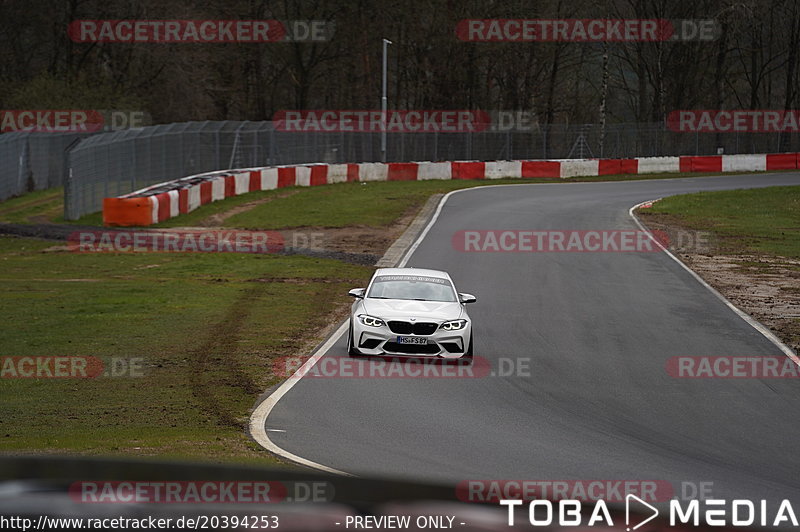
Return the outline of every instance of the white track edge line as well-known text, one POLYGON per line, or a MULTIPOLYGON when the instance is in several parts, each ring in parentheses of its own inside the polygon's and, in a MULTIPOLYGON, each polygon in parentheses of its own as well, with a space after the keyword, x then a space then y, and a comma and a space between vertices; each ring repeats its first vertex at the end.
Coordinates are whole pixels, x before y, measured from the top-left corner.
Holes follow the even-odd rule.
MULTIPOLYGON (((356 477, 356 475, 320 464, 285 450, 273 442, 269 437, 266 430, 266 420, 278 402, 330 349, 344 333, 347 328, 348 323, 346 319, 339 327, 314 353, 298 370, 280 384, 278 388, 263 401, 257 405, 250 417, 249 430, 251 437, 260 445, 269 451, 277 455, 299 464, 333 474, 351 477, 356 477)), ((471 188, 466 188, 449 192, 443 196, 438 205, 436 210, 426 226, 406 252, 397 267, 403 267, 437 220, 443 207, 450 195, 471 188)))
POLYGON ((431 228, 438 219, 444 206, 452 194, 474 189, 489 188, 493 186, 506 186, 504 185, 485 185, 487 186, 468 187, 451 191, 444 195, 441 199, 434 213, 428 223, 412 244, 404 254, 402 258, 395 267, 404 267, 413 254, 427 235, 431 228))
POLYGON ((663 252, 677 263, 705 288, 707 289, 721 301, 738 316, 764 336, 784 353, 789 358, 800 367, 800 358, 786 345, 765 326, 749 315, 737 307, 718 291, 709 284, 698 274, 660 243, 650 231, 649 229, 644 226, 634 212, 643 205, 656 202, 663 198, 645 201, 631 207, 628 212, 631 217, 635 222, 663 252))
POLYGON ((315 352, 297 371, 285 380, 278 388, 256 407, 250 417, 249 430, 250 434, 257 443, 271 452, 299 464, 326 472, 346 476, 355 476, 350 474, 312 461, 285 450, 274 443, 269 437, 266 431, 266 422, 267 418, 277 403, 300 379, 330 349, 344 332, 347 325, 346 320, 339 327, 315 352))
MULTIPOLYGON (((278 402, 329 350, 344 333, 348 321, 344 321, 340 326, 293 375, 288 378, 268 397, 255 408, 250 418, 250 434, 258 444, 277 455, 299 464, 326 472, 346 476, 354 477, 355 475, 317 463, 289 452, 272 442, 266 431, 266 420, 278 402), (302 371, 301 376, 295 376, 302 371)), ((701 284, 719 299, 736 314, 774 344, 788 357, 800 366, 800 360, 791 349, 778 339, 771 331, 749 315, 740 310, 661 244, 634 214, 634 210, 645 204, 659 200, 648 200, 635 205, 629 209, 628 213, 637 225, 646 232, 651 240, 701 284)), ((429 222, 404 255, 396 267, 404 267, 438 219, 444 206, 451 195, 461 192, 510 185, 488 185, 477 187, 469 187, 452 191, 443 196, 429 222)))

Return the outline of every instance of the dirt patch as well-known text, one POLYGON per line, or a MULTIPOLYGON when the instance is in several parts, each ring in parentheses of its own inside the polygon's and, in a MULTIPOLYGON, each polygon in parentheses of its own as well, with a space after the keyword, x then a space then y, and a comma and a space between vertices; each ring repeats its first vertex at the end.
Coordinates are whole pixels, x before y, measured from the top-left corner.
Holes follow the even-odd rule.
MULTIPOLYGON (((736 306, 766 326, 787 345, 796 352, 800 351, 800 261, 788 258, 742 252, 723 238, 711 237, 703 244, 703 249, 691 250, 672 250, 675 255, 736 306)), ((651 230, 661 230, 671 235, 693 231, 684 226, 674 217, 662 214, 648 215, 639 217, 651 230)))
MULTIPOLYGON (((40 206, 42 206, 55 201, 58 201, 59 197, 47 196, 36 200, 23 203, 13 207, 7 207, 0 208, 0 216, 5 216, 40 206)), ((40 218, 42 223, 49 223, 50 221, 47 216, 33 216, 28 219, 32 220, 35 218, 40 218)), ((56 205, 51 211, 58 212, 60 205, 56 205)))
POLYGON ((796 352, 800 351, 800 261, 793 261, 789 259, 740 254, 726 255, 708 255, 680 253, 678 257, 730 301, 773 331, 779 338, 796 352))
POLYGON ((246 203, 229 209, 224 212, 215 214, 208 217, 199 222, 200 227, 221 227, 226 220, 238 214, 249 211, 256 207, 270 202, 276 199, 286 198, 298 193, 298 190, 290 190, 279 194, 246 203))
POLYGON ((340 228, 331 228, 307 226, 280 231, 288 248, 300 250, 305 248, 322 251, 335 251, 349 253, 364 253, 381 256, 402 231, 398 230, 396 226, 385 228, 380 228, 365 226, 355 226, 340 228))
POLYGON ((232 305, 220 321, 209 328, 210 333, 203 345, 187 354, 195 369, 195 378, 190 382, 196 399, 207 414, 215 419, 218 424, 234 428, 243 428, 243 423, 229 408, 225 400, 217 396, 222 385, 240 389, 250 395, 257 395, 260 391, 258 386, 244 369, 237 355, 237 342, 242 334, 245 322, 263 289, 259 287, 244 292, 237 302, 232 305), (221 376, 210 371, 210 365, 218 365, 222 359, 226 370, 221 376))
MULTIPOLYGON (((359 264, 374 264, 377 259, 381 257, 396 239, 401 236, 423 206, 423 204, 411 206, 391 225, 379 227, 365 226, 361 225, 338 228, 307 226, 277 230, 283 237, 286 247, 286 252, 291 253, 331 258, 359 264)), ((0 224, 0 234, 64 241, 72 234, 83 231, 98 231, 107 230, 124 231, 129 229, 110 229, 98 227, 43 223, 33 224, 0 224)), ((201 230, 211 227, 224 227, 224 221, 234 215, 248 210, 277 198, 288 197, 298 191, 287 191, 286 193, 247 203, 208 217, 195 227, 175 227, 165 231, 201 230)), ((58 252, 68 250, 68 246, 54 246, 46 251, 58 252)))
POLYGON ((106 229, 101 227, 71 225, 69 224, 53 224, 49 223, 29 224, 12 224, 0 223, 0 234, 16 236, 27 238, 36 238, 50 240, 58 240, 63 241, 68 240, 69 236, 74 233, 96 231, 106 229))
POLYGON ((416 216, 423 205, 416 205, 406 210, 401 217, 389 226, 377 227, 360 225, 338 228, 307 226, 281 230, 287 246, 300 250, 306 247, 319 250, 347 253, 374 255, 378 257, 382 256, 395 240, 400 237, 416 216))

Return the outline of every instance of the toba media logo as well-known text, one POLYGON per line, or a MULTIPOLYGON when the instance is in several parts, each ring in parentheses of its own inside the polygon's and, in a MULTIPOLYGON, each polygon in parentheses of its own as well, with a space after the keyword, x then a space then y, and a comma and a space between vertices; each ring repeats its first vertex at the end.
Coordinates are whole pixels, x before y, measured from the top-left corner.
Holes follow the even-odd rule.
POLYGON ((603 526, 620 527, 620 512, 609 510, 608 503, 615 507, 624 502, 625 508, 624 525, 628 531, 637 530, 664 512, 669 526, 778 526, 787 525, 798 526, 796 515, 789 501, 769 502, 765 500, 753 501, 741 499, 725 500, 711 496, 712 482, 684 481, 678 493, 670 482, 662 480, 601 480, 465 480, 456 485, 456 497, 463 502, 498 504, 507 508, 509 527, 526 520, 533 526, 557 526, 566 527, 603 526))
MULTIPOLYGON (((785 499, 777 503, 761 500, 736 499, 732 500, 715 499, 683 501, 676 499, 670 499, 667 510, 667 522, 670 527, 685 525, 718 527, 785 526, 799 526, 796 514, 790 501, 785 499)), ((528 503, 527 521, 534 526, 559 526, 563 527, 584 526, 620 526, 613 519, 605 500, 599 500, 590 505, 573 499, 555 501, 536 499, 528 503)), ((628 531, 637 530, 660 515, 660 510, 634 494, 626 494, 625 499, 625 526, 628 531)), ((508 526, 516 526, 518 509, 522 510, 525 502, 521 499, 501 499, 498 504, 507 508, 508 526)))

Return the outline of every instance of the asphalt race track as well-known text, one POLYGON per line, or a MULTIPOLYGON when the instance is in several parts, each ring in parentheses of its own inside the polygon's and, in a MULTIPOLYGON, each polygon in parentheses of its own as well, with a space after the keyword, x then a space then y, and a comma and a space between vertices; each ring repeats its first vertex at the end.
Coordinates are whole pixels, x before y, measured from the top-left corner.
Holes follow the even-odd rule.
MULTIPOLYGON (((494 361, 530 359, 530 374, 456 379, 412 378, 302 378, 277 404, 265 422, 270 439, 281 448, 312 461, 353 474, 457 482, 468 479, 652 479, 670 481, 677 491, 682 482, 713 482, 713 496, 800 499, 800 383, 795 379, 675 379, 665 372, 667 359, 681 355, 782 355, 781 350, 729 308, 665 253, 465 253, 454 249, 451 240, 456 231, 490 229, 575 230, 638 229, 627 211, 639 202, 679 193, 783 185, 800 185, 800 173, 788 173, 607 183, 561 183, 477 188, 451 195, 437 220, 407 264, 450 271, 459 291, 474 293, 479 302, 469 307, 475 330, 475 354, 494 361)), ((325 356, 347 355, 343 336, 325 356)))

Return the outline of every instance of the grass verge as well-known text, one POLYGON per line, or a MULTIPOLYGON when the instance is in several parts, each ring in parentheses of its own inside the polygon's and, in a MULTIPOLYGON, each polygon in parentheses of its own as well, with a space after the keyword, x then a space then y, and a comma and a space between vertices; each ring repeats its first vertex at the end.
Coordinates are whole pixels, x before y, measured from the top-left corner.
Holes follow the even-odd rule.
POLYGON ((644 221, 650 219, 682 226, 690 229, 710 231, 715 235, 720 253, 760 253, 796 259, 800 258, 800 186, 786 186, 755 189, 705 192, 668 197, 654 204, 652 208, 638 211, 644 221))
POLYGON ((0 223, 19 223, 52 222, 63 215, 63 188, 62 187, 33 192, 0 202, 0 223))
POLYGON ((142 371, 92 379, 12 378, 7 370, 0 384, 0 452, 25 453, 58 452, 105 455, 150 456, 269 463, 274 460, 245 435, 249 412, 257 396, 280 379, 272 374, 271 364, 277 357, 299 353, 322 338, 309 338, 309 331, 320 331, 331 318, 331 301, 347 305, 346 289, 363 284, 373 269, 329 260, 295 256, 232 254, 75 254, 40 240, 0 237, 0 313, 5 319, 0 334, 0 356, 97 356, 106 366, 135 363, 142 371))
MULTIPOLYGON (((273 460, 246 437, 244 429, 255 397, 277 381, 269 364, 279 356, 299 353, 318 340, 311 331, 319 331, 332 316, 331 301, 342 301, 346 289, 364 284, 373 269, 309 257, 230 254, 73 254, 50 242, 0 236, 0 310, 6 321, 0 333, 0 356, 85 355, 99 357, 107 363, 136 360, 143 368, 143 376, 100 377, 96 379, 0 379, 0 452, 71 452, 85 454, 176 457, 222 461, 269 461, 273 460)), ((506 179, 502 180, 357 183, 259 192, 219 201, 159 225, 188 226, 258 199, 275 199, 226 218, 224 226, 263 229, 320 226, 326 227, 387 226, 434 194, 479 185, 562 181, 506 179)), ((754 250, 797 258, 800 251, 799 186, 742 191, 718 192, 668 198, 641 214, 669 216, 694 229, 713 230, 734 250, 754 250)), ((36 216, 60 216, 60 190, 32 194, 0 203, 0 221, 31 224, 36 216)), ((570 181, 609 181, 670 178, 676 175, 582 177, 570 181)), ((75 222, 87 225, 98 224, 98 213, 75 222)))
MULTIPOLYGON (((292 211, 297 215, 305 213, 313 215, 318 208, 322 209, 316 217, 316 222, 331 220, 325 207, 311 203, 311 196, 316 201, 328 199, 332 201, 356 201, 367 196, 372 203, 363 215, 364 222, 356 220, 356 224, 370 224, 375 219, 383 225, 390 216, 382 214, 385 208, 395 213, 412 207, 432 194, 443 193, 462 188, 500 184, 590 182, 620 181, 704 177, 722 174, 718 173, 686 174, 667 173, 634 175, 629 174, 577 177, 562 180, 553 178, 524 179, 512 178, 493 180, 465 180, 350 183, 320 187, 324 189, 341 187, 333 192, 320 194, 318 187, 293 187, 276 190, 255 192, 214 202, 192 212, 161 223, 160 227, 194 226, 203 225, 204 220, 251 202, 278 198, 288 193, 301 196, 295 199, 296 205, 302 207, 304 211, 292 211), (347 193, 361 185, 369 190, 359 193, 347 193), (406 197, 396 197, 397 192, 402 192, 406 197)), ((0 203, 0 223, 61 223, 91 226, 102 226, 102 213, 92 213, 73 221, 63 220, 63 188, 31 193, 0 203)), ((238 225, 224 224, 231 227, 270 228, 277 227, 272 220, 264 224, 261 216, 244 216, 233 221, 238 225)), ((346 211, 357 212, 364 204, 346 206, 346 211)), ((294 225, 323 225, 319 223, 304 223, 294 225)))
MULTIPOLYGON (((387 226, 409 211, 421 206, 432 195, 470 187, 507 184, 592 182, 674 178, 677 174, 652 174, 648 175, 625 175, 580 177, 567 180, 553 179, 522 179, 512 178, 492 180, 445 180, 343 183, 316 187, 294 187, 287 189, 257 192, 216 202, 190 213, 160 223, 156 227, 173 227, 198 225, 206 218, 240 206, 247 202, 268 198, 291 191, 296 192, 278 201, 269 201, 227 218, 223 224, 227 227, 249 229, 278 229, 309 226, 332 228, 354 226, 387 226)), ((691 174, 695 177, 719 174, 691 174)))

